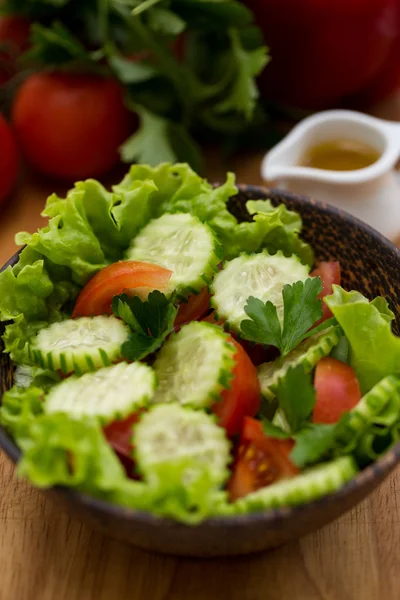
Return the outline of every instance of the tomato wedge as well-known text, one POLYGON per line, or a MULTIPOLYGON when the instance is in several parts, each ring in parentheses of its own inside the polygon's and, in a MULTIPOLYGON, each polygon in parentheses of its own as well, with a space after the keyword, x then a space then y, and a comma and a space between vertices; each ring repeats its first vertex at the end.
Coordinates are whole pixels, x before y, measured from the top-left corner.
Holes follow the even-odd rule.
POLYGON ((174 324, 177 329, 184 324, 193 321, 201 319, 209 309, 211 295, 210 295, 207 287, 205 287, 197 294, 192 294, 188 299, 187 303, 182 302, 179 308, 174 324))
POLYGON ((109 443, 118 454, 130 458, 132 457, 133 447, 131 443, 133 425, 137 422, 140 414, 138 411, 121 420, 116 420, 104 427, 104 433, 109 443))
POLYGON ((343 413, 348 412, 358 403, 362 396, 357 378, 354 369, 348 365, 336 359, 329 357, 325 357, 318 362, 315 372, 314 385, 316 392, 316 401, 313 413, 313 422, 330 424, 335 423, 339 420, 343 413))
POLYGON ((244 416, 254 416, 259 409, 261 398, 260 386, 257 375, 257 370, 241 345, 231 338, 231 343, 236 347, 236 353, 234 357, 236 363, 233 372, 233 377, 230 388, 223 391, 220 400, 216 402, 212 407, 213 412, 218 416, 220 425, 226 429, 228 436, 241 432, 244 416))
MULTIPOLYGON (((321 292, 317 298, 322 298, 333 293, 333 284, 340 284, 341 279, 340 262, 321 262, 318 266, 309 276, 320 277, 322 281, 323 287, 321 292)), ((322 302, 323 315, 322 319, 315 324, 315 325, 331 317, 332 313, 326 304, 322 302)))
POLYGON ((108 442, 114 450, 124 467, 127 474, 130 478, 135 478, 133 474, 134 470, 133 450, 132 441, 133 425, 137 423, 143 410, 139 410, 122 420, 116 420, 104 427, 103 431, 108 442))
POLYGON ((228 483, 229 500, 233 501, 261 488, 283 479, 291 478, 298 474, 299 470, 289 458, 294 444, 292 440, 283 440, 270 437, 265 435, 260 422, 245 416, 243 429, 232 475, 228 483))
POLYGON ((139 295, 147 296, 149 292, 156 289, 162 291, 167 290, 172 271, 157 265, 136 261, 120 261, 106 267, 100 271, 87 283, 78 296, 72 316, 73 318, 85 316, 93 316, 112 313, 111 304, 113 297, 126 291, 130 291, 139 295))
POLYGON ((217 318, 217 314, 215 310, 212 311, 212 312, 205 317, 203 317, 202 321, 205 321, 215 325, 221 326, 222 327, 224 325, 225 321, 217 318))

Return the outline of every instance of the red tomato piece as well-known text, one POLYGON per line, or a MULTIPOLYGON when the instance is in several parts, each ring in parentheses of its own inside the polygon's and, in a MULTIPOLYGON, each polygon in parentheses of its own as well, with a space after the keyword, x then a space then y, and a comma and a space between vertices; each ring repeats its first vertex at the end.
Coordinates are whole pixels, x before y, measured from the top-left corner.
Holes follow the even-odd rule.
POLYGON ((233 377, 230 388, 223 391, 220 400, 215 403, 212 407, 213 412, 218 416, 220 425, 226 429, 228 436, 241 432, 244 416, 254 416, 259 409, 261 397, 260 386, 257 375, 257 370, 241 345, 231 338, 231 343, 236 347, 236 353, 234 357, 236 363, 233 372, 233 377))
POLYGON ((1 154, 0 167, 0 202, 2 202, 8 197, 12 190, 16 181, 18 172, 18 155, 16 142, 12 130, 0 113, 0 150, 1 154))
POLYGON ((112 313, 111 304, 113 297, 127 291, 138 292, 137 295, 147 294, 154 289, 165 291, 168 287, 168 282, 173 272, 160 266, 138 261, 120 261, 106 267, 100 271, 87 283, 78 296, 72 316, 73 318, 85 316, 93 316, 112 313))
POLYGON ((134 424, 138 422, 140 415, 142 411, 138 411, 121 420, 116 420, 104 427, 104 433, 108 442, 118 454, 130 458, 132 458, 133 447, 131 442, 133 429, 134 424))
POLYGON ((175 320, 175 328, 180 328, 183 324, 198 320, 209 310, 210 304, 210 296, 207 286, 201 290, 199 294, 192 294, 188 299, 188 303, 182 302, 179 308, 177 316, 175 320))
POLYGON ((140 415, 144 411, 140 410, 121 420, 116 420, 104 427, 103 431, 108 442, 114 450, 124 467, 128 476, 134 478, 133 473, 134 467, 132 438, 133 432, 133 426, 138 422, 140 415))
MULTIPOLYGON (((309 276, 320 277, 322 281, 323 287, 321 292, 317 298, 322 298, 333 293, 333 289, 332 288, 333 284, 340 284, 341 279, 340 262, 321 262, 318 266, 309 276)), ((332 316, 332 313, 326 304, 322 302, 323 315, 322 319, 315 324, 315 325, 332 316)))
POLYGON ((270 437, 265 435, 260 422, 249 417, 245 417, 240 443, 235 462, 232 475, 228 484, 228 491, 231 502, 280 480, 291 478, 298 474, 299 470, 289 458, 294 444, 292 440, 283 440, 270 437))
POLYGON ((40 72, 32 75, 26 79, 17 92, 12 109, 12 120, 22 152, 34 167, 45 174, 68 180, 73 180, 91 177, 98 177, 113 167, 119 160, 118 148, 130 133, 132 122, 132 115, 124 105, 122 89, 114 79, 85 74, 40 72))
POLYGON ((338 422, 343 413, 347 412, 353 408, 358 403, 362 396, 357 378, 354 369, 348 365, 331 357, 325 357, 318 362, 315 372, 314 385, 316 392, 316 401, 313 414, 313 422, 330 424, 338 422))
POLYGON ((205 317, 203 317, 202 321, 208 322, 212 324, 217 325, 222 327, 224 325, 225 321, 222 319, 218 319, 217 314, 215 310, 213 310, 210 314, 205 317))

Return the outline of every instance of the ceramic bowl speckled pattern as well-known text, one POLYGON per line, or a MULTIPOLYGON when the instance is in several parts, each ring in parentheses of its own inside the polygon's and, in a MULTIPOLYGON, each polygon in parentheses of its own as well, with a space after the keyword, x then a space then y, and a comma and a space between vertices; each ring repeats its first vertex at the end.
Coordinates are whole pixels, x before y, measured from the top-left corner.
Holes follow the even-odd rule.
MULTIPOLYGON (((204 557, 237 555, 251 553, 278 546, 290 540, 311 532, 338 517, 364 498, 380 483, 400 461, 400 442, 378 461, 362 471, 349 483, 339 491, 321 499, 296 508, 285 508, 229 518, 209 519, 196 526, 188 526, 169 520, 115 506, 62 487, 55 487, 45 492, 54 496, 56 501, 66 506, 70 512, 93 527, 105 533, 148 550, 169 554, 204 557)), ((250 198, 269 198, 275 203, 282 202, 302 215, 304 226, 303 238, 313 245, 318 260, 339 260, 342 268, 344 288, 357 290, 369 297, 380 295, 385 296, 396 316, 394 330, 398 335, 400 330, 400 251, 382 236, 356 219, 336 209, 306 198, 274 190, 250 186, 241 186, 239 195, 231 201, 231 209, 239 216, 244 216, 244 202, 250 198)), ((7 356, 2 354, 0 362, 0 394, 11 385, 13 368, 7 356)), ((13 462, 17 462, 20 451, 5 431, 0 428, 0 445, 13 462)), ((16 254, 7 264, 13 264, 19 259, 16 254)))

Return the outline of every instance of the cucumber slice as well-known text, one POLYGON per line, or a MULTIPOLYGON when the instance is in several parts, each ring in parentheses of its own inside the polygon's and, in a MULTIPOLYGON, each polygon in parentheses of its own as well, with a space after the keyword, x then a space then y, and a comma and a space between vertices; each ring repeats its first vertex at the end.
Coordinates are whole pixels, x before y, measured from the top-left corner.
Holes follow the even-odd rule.
POLYGON ((337 443, 345 447, 351 445, 352 447, 371 424, 376 424, 390 426, 398 421, 400 410, 400 380, 394 376, 387 376, 373 387, 358 403, 349 413, 344 425, 340 428, 336 437, 337 443))
POLYGON ((313 468, 291 479, 285 480, 260 489, 235 502, 232 507, 237 512, 254 512, 272 508, 277 508, 285 506, 294 506, 314 500, 340 489, 343 485, 353 478, 357 471, 357 466, 353 458, 349 456, 345 456, 313 468))
POLYGON ((183 405, 188 405, 194 408, 206 408, 219 399, 222 390, 229 387, 229 383, 233 375, 235 347, 230 344, 228 335, 218 326, 205 322, 193 322, 182 327, 178 333, 172 335, 162 348, 154 364, 159 383, 158 387, 152 401, 154 403, 161 403, 178 402, 183 405))
POLYGON ((373 461, 378 459, 388 451, 392 446, 398 442, 399 438, 398 429, 395 427, 391 429, 379 426, 373 426, 364 433, 358 441, 357 445, 354 451, 355 458, 360 466, 364 467, 373 461))
POLYGON ((240 322, 248 317, 244 310, 247 300, 251 296, 261 299, 263 302, 270 301, 277 306, 278 316, 283 320, 283 306, 282 289, 285 284, 292 284, 297 281, 308 279, 308 268, 301 263, 298 257, 285 257, 280 251, 271 256, 266 250, 260 253, 249 255, 242 255, 224 264, 224 268, 216 275, 211 287, 213 295, 211 302, 219 317, 225 320, 228 328, 240 332, 240 322))
POLYGON ((94 317, 84 317, 57 322, 44 329, 40 330, 37 336, 30 341, 29 348, 29 354, 32 361, 43 368, 54 370, 60 370, 66 374, 73 372, 80 374, 100 367, 109 366, 121 357, 120 351, 122 343, 127 339, 130 331, 128 326, 122 321, 112 316, 98 316, 94 317))
POLYGON ((201 411, 195 411, 177 404, 155 406, 145 413, 134 429, 134 453, 138 469, 144 477, 149 482, 162 476, 162 471, 168 464, 169 472, 175 467, 179 475, 177 479, 184 486, 190 479, 205 473, 209 478, 210 484, 219 486, 225 482, 229 475, 228 466, 230 459, 230 444, 223 429, 217 425, 216 418, 201 411))
POLYGON ((177 289, 179 295, 185 297, 191 293, 199 292, 204 286, 209 284, 222 258, 221 248, 212 230, 191 214, 177 213, 179 214, 165 214, 159 218, 153 220, 134 238, 133 243, 127 254, 128 259, 145 261, 157 264, 171 270, 170 291, 177 289))
POLYGON ((156 386, 156 377, 152 368, 144 364, 137 362, 131 363, 121 362, 115 365, 100 369, 92 373, 87 373, 78 378, 75 374, 53 387, 45 399, 44 410, 46 414, 63 413, 74 419, 82 419, 88 417, 97 417, 101 423, 105 424, 117 419, 122 419, 146 404, 153 394, 156 386))
POLYGON ((260 382, 261 392, 266 399, 271 400, 275 397, 275 393, 276 387, 280 380, 284 378, 289 368, 302 364, 304 368, 305 372, 310 372, 320 359, 329 354, 334 346, 337 344, 342 334, 339 326, 333 326, 313 335, 302 342, 293 350, 288 354, 282 363, 279 358, 274 361, 262 364, 258 369, 258 377, 260 382))

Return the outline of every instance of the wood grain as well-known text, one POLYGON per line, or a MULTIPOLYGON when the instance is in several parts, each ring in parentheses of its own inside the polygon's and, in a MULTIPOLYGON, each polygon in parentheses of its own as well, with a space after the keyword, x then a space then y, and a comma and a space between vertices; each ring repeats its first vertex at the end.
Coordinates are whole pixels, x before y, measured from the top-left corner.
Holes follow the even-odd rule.
MULTIPOLYGON (((149 554, 91 531, 80 523, 71 519, 52 501, 15 476, 14 468, 5 456, 0 455, 0 600, 116 600, 128 598, 138 600, 283 600, 290 598, 297 600, 398 600, 400 593, 400 553, 397 548, 400 537, 400 467, 395 471, 377 491, 361 504, 332 524, 313 534, 277 550, 250 557, 207 561, 179 559, 149 554)), ((39 214, 50 191, 62 192, 64 188, 26 174, 5 212, 0 215, 0 264, 4 263, 15 250, 14 233, 24 229, 32 231, 44 223, 39 214)), ((207 174, 210 180, 220 180, 228 167, 238 173, 238 182, 261 183, 259 172, 261 154, 239 156, 229 165, 222 164, 217 152, 209 153, 207 174)), ((385 105, 376 109, 377 114, 400 120, 400 100, 391 103, 392 113, 385 105)))

